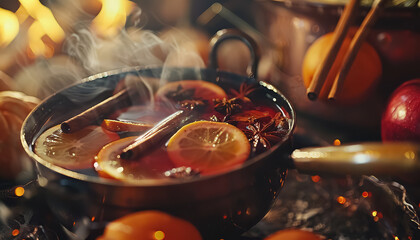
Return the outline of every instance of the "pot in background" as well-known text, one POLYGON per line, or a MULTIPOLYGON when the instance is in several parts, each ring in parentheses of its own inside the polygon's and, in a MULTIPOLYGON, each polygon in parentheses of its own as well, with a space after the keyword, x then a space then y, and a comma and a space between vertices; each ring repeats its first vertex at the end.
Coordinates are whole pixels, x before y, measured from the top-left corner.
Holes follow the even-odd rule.
MULTIPOLYGON (((344 105, 326 102, 308 100, 302 78, 302 63, 306 52, 310 45, 322 35, 333 31, 344 7, 345 1, 308 1, 265 0, 256 2, 255 20, 257 28, 275 47, 268 50, 279 56, 278 67, 283 74, 272 74, 269 80, 287 96, 295 107, 298 112, 319 118, 325 121, 345 126, 360 128, 379 136, 381 114, 385 106, 386 101, 391 92, 404 81, 420 76, 420 70, 417 66, 420 59, 420 7, 416 6, 407 7, 388 7, 382 14, 368 36, 367 40, 375 49, 381 58, 383 73, 377 85, 373 87, 366 98, 353 105, 344 105)), ((369 9, 362 6, 359 16, 354 25, 359 26, 361 21, 369 9)))

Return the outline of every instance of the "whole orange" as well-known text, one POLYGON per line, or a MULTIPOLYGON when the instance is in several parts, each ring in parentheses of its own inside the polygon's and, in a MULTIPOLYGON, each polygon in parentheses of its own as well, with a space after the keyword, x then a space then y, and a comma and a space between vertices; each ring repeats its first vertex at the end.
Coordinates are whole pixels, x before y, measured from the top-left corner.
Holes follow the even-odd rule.
POLYGON ((325 239, 320 236, 311 232, 303 230, 295 229, 287 229, 283 230, 280 230, 270 235, 263 240, 320 240, 325 239))
MULTIPOLYGON (((375 49, 369 44, 369 43, 364 42, 359 50, 357 55, 345 80, 341 92, 338 93, 336 100, 343 103, 356 103, 361 101, 369 91, 378 81, 382 73, 382 66, 380 58, 375 49)), ((306 89, 310 84, 316 69, 323 59, 324 59, 332 44, 334 33, 328 33, 317 39, 308 49, 303 60, 302 75, 306 89)), ((351 32, 344 40, 326 79, 318 97, 325 100, 326 99, 343 60, 351 41, 351 32)))
POLYGON ((149 210, 147 211, 142 211, 133 213, 113 221, 107 225, 103 235, 96 239, 99 240, 130 240, 134 239, 151 240, 203 240, 199 232, 192 224, 187 221, 157 210, 149 210))

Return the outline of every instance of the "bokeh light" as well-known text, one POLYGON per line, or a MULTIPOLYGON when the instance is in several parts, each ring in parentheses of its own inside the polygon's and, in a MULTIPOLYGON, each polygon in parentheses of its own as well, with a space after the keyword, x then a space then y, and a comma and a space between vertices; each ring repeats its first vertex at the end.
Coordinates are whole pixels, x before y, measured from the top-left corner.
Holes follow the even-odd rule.
POLYGON ((25 191, 23 187, 16 187, 14 193, 15 191, 15 195, 19 197, 23 196, 25 191))
POLYGON ((154 239, 158 240, 162 240, 165 239, 165 234, 164 232, 159 230, 159 231, 154 232, 154 239))
POLYGON ((340 204, 345 204, 346 202, 346 198, 342 196, 338 196, 340 197, 337 197, 337 202, 340 204))

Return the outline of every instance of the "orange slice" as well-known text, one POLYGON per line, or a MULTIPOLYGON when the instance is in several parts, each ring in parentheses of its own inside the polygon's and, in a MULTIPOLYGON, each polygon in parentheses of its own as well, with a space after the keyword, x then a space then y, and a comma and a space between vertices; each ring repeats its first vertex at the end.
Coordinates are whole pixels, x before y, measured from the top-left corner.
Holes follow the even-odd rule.
POLYGON ((92 167, 96 155, 103 146, 119 138, 118 134, 104 131, 100 126, 89 126, 73 133, 63 133, 59 124, 42 133, 35 143, 34 152, 39 156, 45 160, 59 166, 70 169, 82 169, 92 167))
POLYGON ((169 159, 166 152, 163 148, 156 148, 146 155, 138 159, 129 160, 125 160, 118 157, 124 148, 133 143, 137 136, 133 136, 131 137, 127 137, 110 143, 103 147, 99 152, 96 159, 95 167, 99 175, 103 177, 129 182, 136 183, 144 179, 151 179, 166 178, 163 173, 175 167, 169 159))
POLYGON ((135 212, 113 221, 107 225, 103 234, 96 240, 107 240, 111 239, 116 240, 137 239, 148 240, 202 240, 201 235, 194 225, 187 221, 160 211, 154 210, 147 210, 145 211, 135 212))
POLYGON ((154 126, 150 124, 127 121, 116 120, 108 119, 104 119, 101 125, 104 129, 114 132, 138 132, 145 131, 154 126))
POLYGON ((183 127, 171 137, 168 143, 167 150, 169 157, 177 167, 185 166, 190 167, 204 175, 222 172, 233 168, 244 162, 248 157, 250 153, 250 145, 248 139, 242 131, 236 127, 227 123, 207 121, 198 121, 190 124, 183 127))
POLYGON ((190 90, 194 89, 193 92, 192 99, 206 100, 210 103, 212 103, 213 99, 220 99, 227 98, 226 92, 222 88, 215 84, 210 82, 199 80, 181 80, 183 81, 170 82, 160 87, 156 93, 156 98, 160 100, 168 100, 167 94, 176 92, 179 89, 186 90, 190 90))

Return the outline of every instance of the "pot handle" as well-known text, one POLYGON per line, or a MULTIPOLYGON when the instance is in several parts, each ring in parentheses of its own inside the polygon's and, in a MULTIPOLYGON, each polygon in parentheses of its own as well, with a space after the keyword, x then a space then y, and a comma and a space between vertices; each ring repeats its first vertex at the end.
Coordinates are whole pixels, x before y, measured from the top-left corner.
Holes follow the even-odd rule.
POLYGON ((395 142, 379 143, 380 142, 365 143, 339 146, 317 147, 306 148, 295 150, 291 155, 295 167, 300 172, 315 174, 337 174, 341 175, 345 174, 356 175, 371 175, 396 177, 405 181, 420 183, 420 144, 407 142, 395 142))
POLYGON ((217 52, 218 48, 223 41, 227 40, 231 40, 233 39, 242 41, 248 48, 250 50, 251 60, 250 64, 248 66, 247 71, 248 77, 253 78, 257 78, 257 71, 258 63, 260 58, 260 54, 259 49, 255 41, 248 35, 243 32, 235 29, 222 29, 215 34, 210 41, 210 48, 211 48, 209 56, 209 67, 218 70, 217 52))

